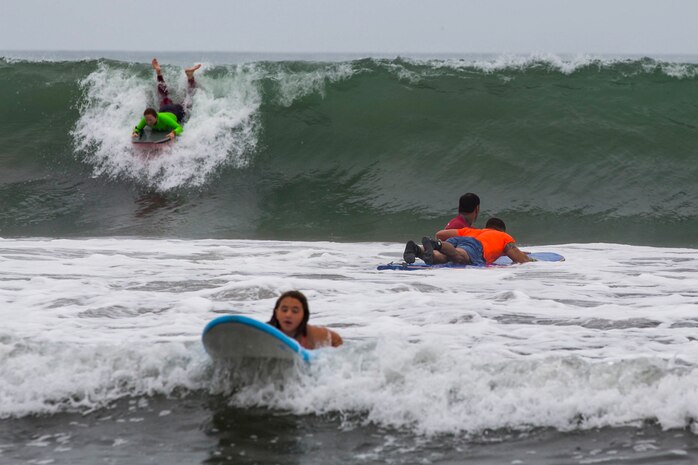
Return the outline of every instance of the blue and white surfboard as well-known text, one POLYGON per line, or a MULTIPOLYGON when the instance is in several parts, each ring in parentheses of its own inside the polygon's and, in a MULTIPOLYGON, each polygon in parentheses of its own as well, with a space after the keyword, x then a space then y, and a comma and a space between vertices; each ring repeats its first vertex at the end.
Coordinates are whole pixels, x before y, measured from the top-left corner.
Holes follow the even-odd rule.
POLYGON ((214 360, 234 360, 254 358, 264 359, 287 360, 291 361, 299 359, 309 362, 312 357, 311 351, 304 348, 295 340, 289 337, 273 326, 245 316, 237 315, 228 315, 216 318, 207 324, 202 335, 202 341, 206 350, 214 360))

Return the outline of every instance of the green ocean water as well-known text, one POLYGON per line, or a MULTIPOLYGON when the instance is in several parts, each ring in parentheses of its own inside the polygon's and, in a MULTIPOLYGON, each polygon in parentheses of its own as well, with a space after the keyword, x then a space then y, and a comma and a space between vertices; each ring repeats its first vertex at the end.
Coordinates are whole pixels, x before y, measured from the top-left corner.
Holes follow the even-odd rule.
MULTIPOLYGON (((48 236, 53 237, 124 236, 363 241, 400 241, 439 230, 456 212, 458 196, 473 191, 482 198, 481 226, 489 215, 504 218, 516 239, 525 244, 596 242, 688 247, 698 247, 698 89, 695 63, 644 58, 559 60, 549 57, 470 59, 445 58, 433 59, 377 58, 338 60, 221 60, 205 63, 185 136, 165 159, 144 162, 132 153, 128 137, 144 106, 157 104, 150 65, 135 59, 28 59, 5 56, 0 63, 0 237, 48 236)), ((190 56, 171 56, 162 62, 175 96, 182 95, 181 66, 190 56)))

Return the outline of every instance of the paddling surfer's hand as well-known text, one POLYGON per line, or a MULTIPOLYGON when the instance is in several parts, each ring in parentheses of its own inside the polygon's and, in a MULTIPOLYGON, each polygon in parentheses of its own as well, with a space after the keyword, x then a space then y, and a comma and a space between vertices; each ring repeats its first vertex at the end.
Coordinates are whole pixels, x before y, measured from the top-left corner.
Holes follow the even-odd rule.
POLYGON ((175 139, 175 135, 174 131, 168 134, 168 136, 170 140, 174 140, 175 139))

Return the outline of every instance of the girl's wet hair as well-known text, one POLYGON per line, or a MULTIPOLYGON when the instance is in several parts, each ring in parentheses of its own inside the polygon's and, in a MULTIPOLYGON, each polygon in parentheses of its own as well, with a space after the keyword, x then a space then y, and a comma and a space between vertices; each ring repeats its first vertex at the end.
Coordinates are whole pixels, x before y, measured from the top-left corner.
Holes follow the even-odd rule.
POLYGON ((275 304, 271 318, 268 324, 270 324, 278 329, 281 329, 278 319, 276 317, 276 311, 279 307, 282 300, 288 297, 294 298, 301 302, 304 314, 301 322, 295 333, 294 337, 301 336, 307 336, 307 325, 309 318, 309 307, 307 299, 304 294, 296 290, 291 290, 280 295, 275 304))

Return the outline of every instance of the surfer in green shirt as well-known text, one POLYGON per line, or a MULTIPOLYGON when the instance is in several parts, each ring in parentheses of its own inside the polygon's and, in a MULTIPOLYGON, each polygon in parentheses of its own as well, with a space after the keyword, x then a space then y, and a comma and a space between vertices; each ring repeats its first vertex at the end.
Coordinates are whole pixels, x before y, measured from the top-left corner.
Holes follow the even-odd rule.
POLYGON ((152 108, 147 108, 144 112, 143 117, 134 130, 132 134, 132 138, 139 138, 146 125, 157 131, 168 132, 168 138, 173 139, 184 131, 181 125, 185 117, 187 108, 191 100, 191 93, 195 88, 194 72, 200 68, 202 64, 198 64, 184 70, 188 80, 188 93, 183 104, 176 104, 169 98, 167 86, 161 73, 161 69, 157 59, 153 58, 151 65, 156 72, 158 84, 158 93, 161 99, 159 112, 152 108))

